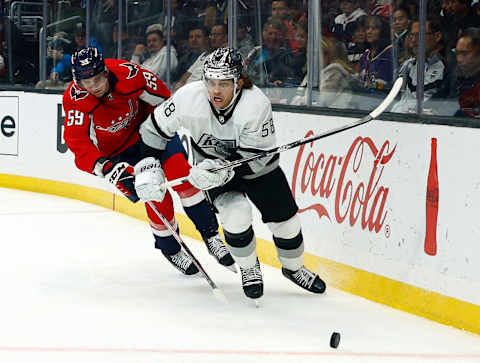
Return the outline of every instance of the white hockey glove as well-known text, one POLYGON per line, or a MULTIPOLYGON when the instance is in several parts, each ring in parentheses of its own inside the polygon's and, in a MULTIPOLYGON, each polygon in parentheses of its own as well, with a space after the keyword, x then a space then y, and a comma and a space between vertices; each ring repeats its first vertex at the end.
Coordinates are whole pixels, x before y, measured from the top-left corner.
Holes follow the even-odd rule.
POLYGON ((190 172, 188 177, 188 181, 195 187, 202 190, 208 190, 225 184, 233 178, 235 173, 233 168, 228 168, 218 171, 214 172, 210 171, 211 169, 223 166, 228 162, 218 159, 206 159, 201 162, 195 166, 190 169, 190 172))
POLYGON ((135 187, 138 197, 143 201, 156 201, 160 202, 164 199, 167 189, 164 184, 166 180, 160 161, 152 157, 147 157, 138 162, 134 167, 135 177, 135 187))

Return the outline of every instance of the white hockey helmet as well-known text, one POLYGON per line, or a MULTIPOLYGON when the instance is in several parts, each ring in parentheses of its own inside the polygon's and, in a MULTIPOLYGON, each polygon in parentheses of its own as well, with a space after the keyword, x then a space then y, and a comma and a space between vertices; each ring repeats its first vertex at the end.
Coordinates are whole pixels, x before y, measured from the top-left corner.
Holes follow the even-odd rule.
POLYGON ((207 56, 207 58, 204 63, 203 73, 205 79, 233 79, 238 82, 244 69, 244 61, 242 55, 236 49, 226 47, 217 49, 207 56))
POLYGON ((233 104, 240 93, 238 87, 238 83, 244 70, 245 64, 242 55, 236 50, 232 48, 226 47, 224 48, 219 48, 208 55, 204 63, 203 76, 204 81, 206 82, 210 79, 223 80, 228 79, 232 79, 234 84, 233 98, 230 102, 224 109, 228 109, 233 104))

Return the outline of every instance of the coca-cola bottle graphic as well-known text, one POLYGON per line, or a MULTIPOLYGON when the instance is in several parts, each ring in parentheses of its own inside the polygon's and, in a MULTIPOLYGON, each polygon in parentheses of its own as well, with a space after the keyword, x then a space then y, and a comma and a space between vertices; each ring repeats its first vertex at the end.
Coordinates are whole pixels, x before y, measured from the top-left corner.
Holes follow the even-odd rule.
POLYGON ((437 240, 436 236, 439 199, 439 186, 437 168, 437 138, 431 138, 431 157, 427 182, 426 201, 426 230, 424 250, 426 254, 435 256, 437 252, 437 240))

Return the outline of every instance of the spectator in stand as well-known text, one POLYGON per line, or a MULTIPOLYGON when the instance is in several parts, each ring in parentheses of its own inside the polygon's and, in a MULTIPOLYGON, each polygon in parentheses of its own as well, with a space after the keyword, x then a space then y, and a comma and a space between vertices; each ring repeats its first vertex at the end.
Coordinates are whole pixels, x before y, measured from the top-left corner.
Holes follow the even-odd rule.
POLYGON ((321 10, 321 16, 322 36, 330 37, 335 24, 335 18, 342 12, 339 8, 337 0, 325 0, 320 2, 321 10))
POLYGON ((269 1, 263 1, 258 4, 256 0, 241 0, 237 2, 237 21, 239 25, 245 26, 249 34, 258 34, 256 26, 256 15, 259 10, 260 17, 260 24, 264 24, 268 17, 270 8, 271 5, 269 1), (257 5, 261 5, 259 9, 257 5))
POLYGON ((291 60, 291 50, 284 44, 285 40, 285 35, 286 29, 284 24, 280 19, 274 18, 271 18, 265 23, 262 34, 263 42, 262 47, 258 46, 252 49, 247 57, 245 62, 247 66, 248 75, 252 78, 257 86, 261 87, 282 86, 293 74, 289 64, 291 60))
POLYGON ((70 40, 66 39, 66 33, 62 32, 58 32, 52 37, 48 37, 46 67, 51 70, 46 80, 45 85, 40 81, 35 84, 35 88, 43 88, 44 86, 49 89, 64 89, 66 81, 71 77, 68 71, 70 70, 70 64, 65 65, 65 59, 70 59, 68 52, 70 52, 72 48, 70 40))
POLYGON ((406 7, 408 10, 409 8, 410 18, 413 19, 417 19, 419 14, 419 1, 417 0, 402 0, 399 6, 406 7))
POLYGON ((440 15, 442 16, 443 22, 444 23, 453 19, 451 19, 452 13, 451 9, 452 1, 450 0, 442 0, 440 5, 441 9, 440 15))
POLYGON ((359 61, 367 48, 366 35, 366 17, 362 17, 353 24, 351 28, 353 32, 352 41, 347 43, 347 48, 348 60, 352 65, 357 72, 358 70, 359 61))
MULTIPOLYGON (((192 17, 192 15, 185 11, 185 9, 179 0, 171 0, 171 12, 172 16, 171 21, 171 41, 176 49, 185 49, 186 47, 188 32, 192 25, 197 23, 199 19, 192 17)), ((163 0, 163 12, 161 12, 156 23, 161 24, 165 32, 166 32, 168 13, 168 7, 167 9, 168 2, 167 0, 163 0)), ((162 0, 155 0, 160 1, 162 0)))
POLYGON ((368 48, 362 56, 359 62, 359 77, 365 89, 383 91, 388 90, 391 86, 393 78, 393 49, 390 39, 390 27, 381 16, 375 15, 367 17, 367 27, 366 32, 368 48))
POLYGON ((213 25, 217 23, 208 24, 207 19, 207 7, 210 5, 209 0, 185 0, 181 1, 177 11, 182 17, 184 20, 187 19, 189 20, 185 22, 188 23, 188 29, 199 24, 207 27, 210 31, 213 25))
POLYGON ((332 30, 332 34, 339 40, 345 43, 346 45, 350 42, 352 42, 354 29, 356 27, 356 23, 363 17, 367 15, 365 11, 361 8, 360 8, 358 0, 340 0, 340 8, 342 13, 336 17, 334 22, 334 26, 332 30))
POLYGON ((287 43, 290 48, 295 51, 297 46, 296 41, 296 31, 295 26, 289 16, 290 11, 287 0, 283 0, 277 1, 278 0, 273 0, 271 4, 271 10, 272 18, 276 18, 281 20, 285 26, 285 30, 284 34, 287 43))
MULTIPOLYGON (((61 81, 63 86, 63 82, 71 82, 71 58, 72 50, 69 41, 63 37, 53 40, 52 47, 49 51, 49 55, 54 59, 54 66, 50 72, 49 80, 54 81, 61 81)), ((76 24, 74 32, 74 46, 73 51, 79 50, 87 46, 86 39, 86 30, 84 22, 81 22, 76 24)), ((95 46, 103 55, 103 49, 98 43, 95 37, 91 36, 89 40, 89 46, 95 46)), ((46 86, 52 86, 49 81, 46 86)))
MULTIPOLYGON (((182 86, 187 83, 200 80, 203 78, 203 65, 205 60, 209 53, 209 51, 206 51, 201 54, 184 75, 180 79, 174 86, 174 91, 175 91, 182 86)), ((215 49, 227 46, 228 42, 228 37, 227 28, 225 24, 216 24, 212 29, 210 35, 210 39, 211 51, 215 50, 215 49)))
POLYGON ((227 24, 227 20, 228 14, 227 10, 228 0, 214 0, 212 1, 208 1, 208 4, 206 8, 205 22, 205 26, 212 29, 215 24, 227 24))
MULTIPOLYGON (((87 46, 92 46, 96 47, 99 51, 99 52, 103 54, 103 50, 96 38, 94 36, 90 36, 88 44, 87 45, 86 32, 86 28, 85 23, 81 22, 76 24, 74 32, 74 39, 75 47, 74 51, 80 50, 81 49, 87 46)), ((69 57, 69 62, 71 62, 70 58, 69 57)))
POLYGON ((290 68, 292 72, 292 78, 288 81, 294 85, 300 85, 306 75, 307 71, 307 54, 308 32, 308 21, 305 20, 296 24, 296 37, 297 49, 291 53, 291 59, 289 63, 290 68))
MULTIPOLYGON (((140 65, 158 76, 161 80, 165 80, 168 70, 167 66, 168 54, 163 33, 163 26, 160 24, 151 24, 146 31, 146 41, 147 45, 142 44, 138 44, 131 59, 131 61, 140 65)), ((174 73, 178 63, 175 47, 174 48, 172 44, 170 52, 170 71, 174 73)))
POLYGON ((302 0, 290 0, 289 3, 289 17, 295 25, 296 24, 300 22, 307 21, 308 21, 308 1, 302 0))
MULTIPOLYGON (((52 66, 46 83, 46 87, 51 88, 53 87, 58 88, 64 88, 65 82, 71 80, 70 69, 72 63, 68 63, 71 57, 67 52, 69 52, 71 48, 71 42, 65 38, 65 34, 61 33, 56 33, 47 46, 47 64, 52 66)), ((40 83, 37 83, 36 88, 42 87, 40 83)))
POLYGON ((122 44, 122 48, 119 57, 118 54, 119 41, 118 26, 118 21, 116 21, 113 28, 111 40, 108 47, 104 51, 106 58, 110 58, 129 59, 135 51, 137 45, 141 40, 126 31, 125 27, 122 28, 121 34, 122 44))
POLYGON ((459 109, 455 115, 465 117, 480 118, 480 28, 468 28, 463 33, 456 45, 456 50, 458 69, 457 89, 459 97, 459 109))
POLYGON ((400 57, 404 54, 405 41, 406 37, 409 30, 410 22, 410 16, 408 8, 404 7, 399 7, 394 10, 392 18, 392 30, 393 42, 392 40, 395 68, 398 69, 400 57))
MULTIPOLYGON (((402 64, 409 59, 413 57, 415 57, 415 55, 413 51, 415 40, 414 38, 408 36, 409 31, 410 33, 411 22, 408 30, 407 35, 405 38, 403 51, 400 55, 399 53, 398 64, 400 65, 402 64)), ((397 73, 398 75, 398 70, 397 73)))
POLYGON ((347 58, 347 52, 344 44, 334 38, 322 38, 322 48, 323 68, 321 72, 319 96, 318 106, 322 107, 339 108, 351 108, 352 94, 352 85, 356 82, 353 76, 354 70, 347 58))
POLYGON ((238 20, 237 35, 237 49, 245 59, 248 54, 254 47, 254 42, 251 35, 249 31, 251 28, 250 24, 247 18, 243 17, 238 20))
POLYGON ((209 29, 202 25, 197 25, 189 31, 188 47, 180 59, 176 70, 173 79, 176 83, 180 78, 181 76, 185 74, 190 67, 198 58, 203 52, 208 52, 210 47, 209 42, 209 29))
POLYGON ((118 5, 116 0, 98 0, 93 2, 92 17, 92 24, 93 30, 92 34, 97 38, 100 44, 102 44, 105 49, 112 47, 112 40, 111 36, 118 13, 118 5))
MULTIPOLYGON (((426 21, 425 59, 424 80, 424 91, 423 106, 425 113, 434 113, 434 109, 432 103, 437 95, 442 93, 447 73, 447 69, 443 54, 442 34, 439 20, 431 18, 426 21)), ((418 39, 420 28, 420 24, 418 20, 412 23, 411 29, 408 35, 412 42, 412 49, 414 56, 403 63, 400 68, 399 73, 406 81, 401 92, 401 98, 392 108, 392 112, 405 113, 416 113, 417 109, 417 65, 418 39)))
POLYGON ((471 0, 450 0, 449 4, 442 8, 444 17, 442 27, 444 31, 446 48, 451 49, 455 47, 458 40, 464 30, 471 27, 480 27, 480 17, 477 13, 475 8, 471 4, 471 0))
POLYGON ((212 27, 210 35, 210 43, 212 50, 212 51, 218 48, 224 47, 227 45, 228 41, 228 29, 226 25, 227 24, 217 24, 212 27))
MULTIPOLYGON (((312 102, 315 106, 335 108, 352 108, 352 91, 353 85, 357 82, 353 76, 354 70, 347 58, 347 52, 344 43, 332 37, 322 37, 321 47, 323 62, 323 67, 320 76, 320 81, 319 92, 314 94, 312 102)), ((302 94, 295 97, 291 103, 294 105, 302 105, 306 104, 305 88, 299 89, 302 94)), ((301 85, 306 88, 307 82, 306 75, 301 85)))

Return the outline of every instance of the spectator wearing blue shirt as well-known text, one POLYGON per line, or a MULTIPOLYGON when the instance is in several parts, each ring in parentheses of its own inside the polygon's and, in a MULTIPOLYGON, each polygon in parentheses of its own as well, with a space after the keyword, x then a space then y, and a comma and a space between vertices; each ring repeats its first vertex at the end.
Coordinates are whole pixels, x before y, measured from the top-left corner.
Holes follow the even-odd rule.
MULTIPOLYGON (((71 81, 71 52, 67 52, 65 47, 62 48, 62 52, 61 56, 57 54, 55 56, 58 62, 51 70, 50 75, 48 79, 58 81, 58 80, 65 81, 71 81)), ((75 30, 74 36, 75 46, 75 50, 78 50, 87 46, 86 37, 86 31, 84 23, 78 23, 75 30)), ((99 43, 94 37, 90 37, 88 45, 96 47, 103 55, 103 50, 99 43)))
POLYGON ((61 32, 55 34, 50 40, 47 47, 47 65, 53 64, 49 75, 49 79, 53 81, 59 80, 65 72, 64 65, 64 56, 70 52, 71 46, 71 40, 66 39, 66 35, 61 32))

